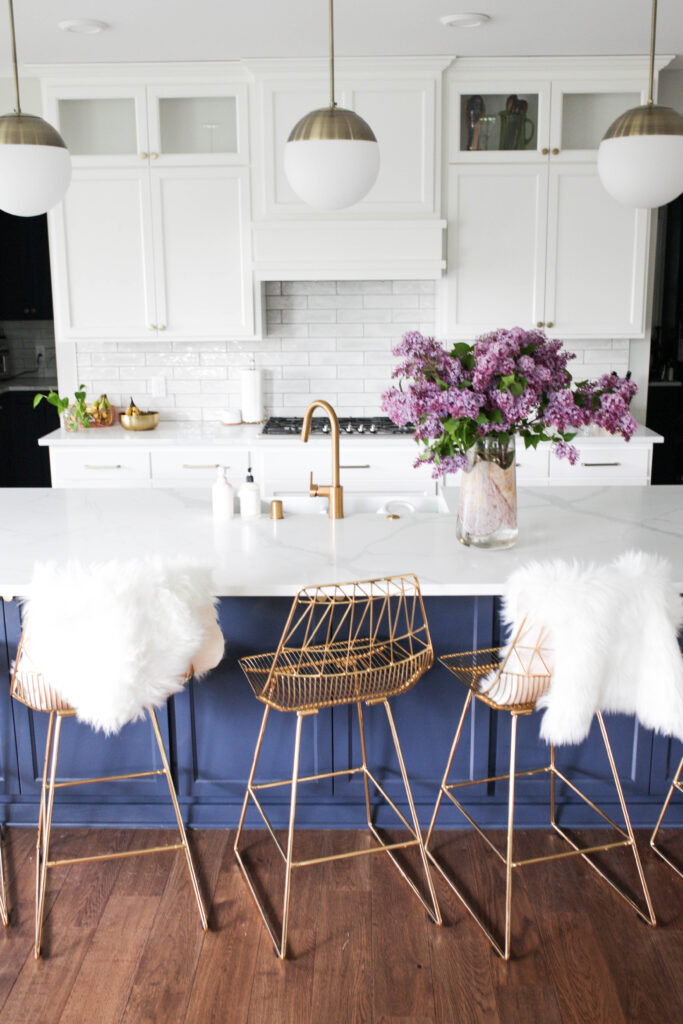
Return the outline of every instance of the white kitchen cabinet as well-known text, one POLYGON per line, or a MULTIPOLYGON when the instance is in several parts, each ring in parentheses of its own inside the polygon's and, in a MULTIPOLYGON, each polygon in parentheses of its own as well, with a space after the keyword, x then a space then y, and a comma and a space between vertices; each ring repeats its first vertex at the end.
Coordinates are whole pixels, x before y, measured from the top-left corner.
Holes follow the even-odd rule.
POLYGON ((458 60, 449 74, 446 120, 448 136, 447 218, 448 222, 447 273, 441 285, 440 333, 447 338, 469 338, 501 326, 541 327, 563 338, 634 338, 644 336, 649 213, 618 205, 603 189, 596 171, 597 146, 608 125, 626 108, 643 102, 646 68, 643 59, 526 59, 487 61, 458 60), (468 123, 473 105, 489 119, 468 123))
POLYGON ((156 167, 151 171, 129 168, 76 168, 64 202, 50 213, 55 330, 58 340, 110 338, 147 341, 151 336, 175 340, 208 340, 250 336, 255 331, 249 224, 249 170, 236 167, 156 167))
POLYGON ((113 72, 110 83, 56 81, 44 84, 47 117, 62 131, 73 156, 73 181, 63 204, 49 213, 56 340, 100 339, 151 340, 218 340, 254 337, 258 321, 251 270, 250 194, 246 85, 180 80, 141 82, 122 72, 119 83, 113 72))
POLYGON ((72 449, 50 446, 50 463, 52 488, 134 488, 151 486, 150 471, 150 455, 148 451, 106 446, 85 449, 77 446, 72 449))
POLYGON ((550 463, 549 484, 554 485, 587 485, 591 484, 608 485, 640 485, 650 480, 652 456, 652 447, 622 445, 617 447, 613 444, 583 446, 579 444, 580 456, 579 460, 573 467, 567 460, 551 458, 550 463))
POLYGON ((226 467, 228 477, 236 493, 246 476, 248 465, 252 465, 255 477, 260 480, 261 475, 260 458, 257 454, 253 462, 249 462, 251 453, 245 448, 207 446, 152 450, 150 455, 152 487, 195 487, 210 488, 216 479, 218 466, 226 467))
MULTIPOLYGON (((342 487, 348 492, 397 492, 434 493, 435 487, 430 467, 412 468, 418 453, 416 446, 411 443, 397 447, 386 445, 374 445, 370 442, 352 440, 347 442, 342 438, 340 445, 340 474, 342 487)), ((286 452, 264 444, 260 449, 262 478, 261 485, 263 494, 274 496, 296 492, 308 493, 311 471, 317 484, 326 485, 332 483, 331 454, 329 445, 310 444, 287 448, 286 452)))

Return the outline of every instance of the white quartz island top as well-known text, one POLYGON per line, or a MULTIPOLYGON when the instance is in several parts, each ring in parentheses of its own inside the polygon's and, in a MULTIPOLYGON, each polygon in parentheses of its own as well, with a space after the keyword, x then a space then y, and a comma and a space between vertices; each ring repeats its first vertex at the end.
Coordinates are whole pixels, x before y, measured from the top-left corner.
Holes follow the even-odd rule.
POLYGON ((216 593, 221 596, 293 595, 300 586, 415 572, 426 595, 493 595, 502 593, 505 580, 514 569, 534 559, 561 558, 605 562, 632 548, 658 554, 670 560, 677 585, 683 591, 683 486, 521 488, 518 496, 520 533, 516 546, 506 551, 482 551, 460 545, 455 537, 455 489, 446 492, 450 513, 403 514, 397 520, 375 513, 351 515, 335 522, 324 515, 291 515, 279 522, 264 517, 213 525, 210 496, 202 490, 142 489, 3 489, 0 493, 0 595, 8 599, 28 594, 34 561, 79 559, 86 562, 147 555, 184 556, 212 566, 216 593))

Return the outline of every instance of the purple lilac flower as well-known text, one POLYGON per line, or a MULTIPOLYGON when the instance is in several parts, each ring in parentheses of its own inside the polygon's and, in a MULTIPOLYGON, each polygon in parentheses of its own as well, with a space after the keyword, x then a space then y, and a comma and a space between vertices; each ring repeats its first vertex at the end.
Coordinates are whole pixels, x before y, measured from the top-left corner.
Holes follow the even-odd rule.
POLYGON ((518 328, 495 330, 475 341, 474 345, 456 344, 451 353, 432 337, 424 337, 416 331, 406 333, 393 352, 400 360, 392 376, 401 378, 399 387, 392 386, 383 394, 381 408, 397 425, 413 424, 415 440, 426 449, 417 464, 431 463, 435 478, 467 466, 466 449, 479 435, 522 432, 526 440, 554 440, 554 453, 574 464, 579 454, 564 436, 592 423, 629 439, 637 426, 627 407, 637 389, 632 380, 613 374, 602 375, 599 379, 574 386, 567 365, 576 356, 564 349, 561 341, 548 339, 542 331, 518 328))

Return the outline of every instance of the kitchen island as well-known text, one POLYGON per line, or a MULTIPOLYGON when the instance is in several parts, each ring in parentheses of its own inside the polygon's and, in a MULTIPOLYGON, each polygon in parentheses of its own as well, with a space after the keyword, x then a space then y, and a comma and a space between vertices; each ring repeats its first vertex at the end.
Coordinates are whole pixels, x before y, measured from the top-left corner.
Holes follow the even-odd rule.
MULTIPOLYGON (((375 513, 356 514, 335 522, 318 513, 213 525, 209 494, 198 489, 16 490, 0 492, 0 593, 3 598, 2 673, 7 677, 20 632, 19 598, 27 594, 35 560, 83 560, 181 554, 212 566, 226 646, 226 659, 204 682, 191 682, 161 713, 182 802, 190 824, 225 827, 236 823, 261 711, 236 661, 244 654, 275 649, 293 593, 302 585, 412 572, 421 580, 436 655, 495 644, 499 638, 497 599, 511 570, 531 560, 553 557, 606 561, 631 548, 666 556, 683 591, 683 487, 529 488, 519 491, 520 536, 516 547, 504 552, 477 551, 460 546, 455 539, 455 492, 446 490, 444 511, 412 514, 400 510, 398 520, 375 513)), ((421 821, 428 820, 464 694, 459 684, 438 664, 408 693, 393 702, 421 821)), ((8 822, 35 823, 46 718, 10 701, 6 683, 0 703, 0 798, 8 822)), ((652 824, 680 755, 680 745, 640 728, 632 718, 611 715, 607 723, 635 825, 652 824)), ((170 819, 156 778, 105 790, 62 791, 54 813, 59 824, 160 824, 170 819)), ((66 722, 60 767, 67 778, 136 770, 151 748, 148 724, 136 722, 108 741, 74 722, 66 722)), ((353 708, 327 709, 305 722, 302 772, 327 772, 353 765, 358 757, 353 708)), ((359 828, 364 820, 358 776, 341 776, 309 785, 300 791, 300 823, 359 828)), ((463 778, 491 774, 507 760, 507 725, 484 706, 476 708, 472 730, 455 769, 463 778)), ((592 734, 583 745, 562 750, 562 760, 590 795, 618 815, 599 736, 592 734)), ((368 711, 369 751, 391 796, 399 798, 401 783, 381 717, 368 711)), ((293 717, 275 714, 264 774, 288 775, 293 740, 293 717)), ((519 784, 518 822, 531 825, 547 823, 547 781, 536 776, 519 784)), ((494 784, 472 793, 481 821, 501 825, 506 815, 506 787, 494 784)), ((521 769, 541 761, 537 715, 520 722, 521 769)), ((585 805, 569 803, 564 821, 582 825, 595 823, 585 805)), ((271 798, 270 811, 277 824, 286 821, 288 796, 282 791, 271 798)), ((458 824, 455 814, 443 813, 442 827, 458 824)), ((683 822, 681 808, 672 808, 670 822, 683 822)), ((390 825, 392 817, 380 807, 378 821, 390 825)))

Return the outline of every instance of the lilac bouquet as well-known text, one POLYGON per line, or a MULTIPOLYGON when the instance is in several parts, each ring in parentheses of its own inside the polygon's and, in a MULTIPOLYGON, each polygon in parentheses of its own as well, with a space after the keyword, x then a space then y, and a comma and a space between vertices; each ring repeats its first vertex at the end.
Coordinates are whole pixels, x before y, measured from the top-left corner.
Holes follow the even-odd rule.
POLYGON ((400 378, 399 386, 389 388, 382 397, 382 409, 397 425, 414 425, 414 439, 426 447, 414 465, 426 462, 432 465, 435 479, 468 467, 467 453, 479 439, 492 435, 505 447, 512 434, 522 436, 526 447, 536 447, 540 441, 554 442, 554 453, 574 463, 579 455, 571 442, 579 428, 595 424, 628 440, 638 427, 629 410, 629 403, 637 389, 635 383, 614 373, 602 375, 598 380, 574 382, 566 366, 575 355, 563 349, 561 341, 548 339, 542 330, 498 329, 476 340, 474 344, 458 342, 448 351, 438 342, 417 332, 407 332, 393 353, 401 359, 392 376, 400 378))

